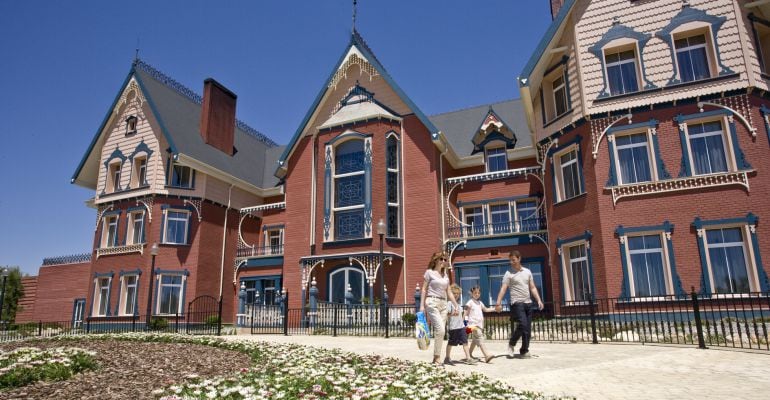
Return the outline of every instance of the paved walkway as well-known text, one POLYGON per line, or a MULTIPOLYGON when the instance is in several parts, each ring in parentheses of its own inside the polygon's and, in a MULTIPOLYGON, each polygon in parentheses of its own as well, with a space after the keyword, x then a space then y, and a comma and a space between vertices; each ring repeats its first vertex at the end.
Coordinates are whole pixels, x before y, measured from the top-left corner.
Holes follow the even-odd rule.
MULTIPOLYGON (((487 341, 488 349, 498 356, 489 364, 480 363, 475 366, 459 364, 446 369, 460 372, 480 372, 490 377, 502 379, 518 389, 535 391, 551 395, 575 396, 581 399, 754 399, 766 398, 770 392, 770 353, 755 353, 712 349, 702 350, 692 347, 677 347, 631 344, 559 344, 534 342, 531 346, 532 359, 508 359, 504 356, 507 342, 499 341, 487 341)), ((343 349, 352 352, 368 354, 372 353, 409 360, 431 361, 432 351, 418 351, 414 339, 309 336, 257 335, 239 335, 226 338, 301 344, 343 349)), ((462 350, 454 349, 453 354, 455 359, 462 357, 462 350)))

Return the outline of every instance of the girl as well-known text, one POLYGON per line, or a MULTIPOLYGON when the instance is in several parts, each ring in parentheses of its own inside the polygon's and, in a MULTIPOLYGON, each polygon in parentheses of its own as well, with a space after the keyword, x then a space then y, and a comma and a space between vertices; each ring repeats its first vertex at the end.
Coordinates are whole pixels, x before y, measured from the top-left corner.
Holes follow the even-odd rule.
POLYGON ((490 307, 486 307, 480 300, 480 290, 479 286, 474 286, 470 291, 471 299, 467 302, 465 307, 466 317, 468 321, 468 326, 471 330, 470 336, 472 340, 469 352, 471 356, 476 346, 480 348, 485 358, 485 362, 490 363, 494 357, 488 353, 483 343, 484 335, 483 329, 484 321, 484 317, 483 312, 491 312, 496 310, 490 307))

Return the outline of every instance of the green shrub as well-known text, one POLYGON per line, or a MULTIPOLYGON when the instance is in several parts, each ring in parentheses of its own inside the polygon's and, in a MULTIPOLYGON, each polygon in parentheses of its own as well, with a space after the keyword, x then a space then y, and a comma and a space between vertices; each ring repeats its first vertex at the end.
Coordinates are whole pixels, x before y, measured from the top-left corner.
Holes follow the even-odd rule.
POLYGON ((149 324, 149 328, 152 330, 164 330, 168 328, 168 322, 166 319, 162 318, 153 318, 149 324))
POLYGON ((206 326, 216 326, 218 325, 220 320, 218 316, 214 315, 213 315, 206 318, 205 323, 206 326))
POLYGON ((410 313, 406 313, 402 315, 401 320, 405 325, 410 326, 415 324, 417 320, 417 318, 415 314, 410 313))

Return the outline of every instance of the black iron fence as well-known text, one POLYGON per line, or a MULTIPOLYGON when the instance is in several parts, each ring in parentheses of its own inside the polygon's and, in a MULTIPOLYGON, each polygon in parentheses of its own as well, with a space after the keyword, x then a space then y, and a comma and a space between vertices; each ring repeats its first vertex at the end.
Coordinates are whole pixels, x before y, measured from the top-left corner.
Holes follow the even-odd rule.
MULTIPOLYGON (((665 296, 654 298, 612 298, 594 299, 590 297, 588 302, 569 302, 558 305, 547 303, 543 310, 532 309, 532 340, 558 342, 613 343, 648 343, 694 345, 701 348, 724 347, 770 351, 770 293, 724 294, 692 294, 684 296, 665 296)), ((288 308, 283 305, 252 306, 251 332, 293 335, 304 335, 413 337, 416 317, 414 304, 392 305, 375 305, 317 302, 315 308, 288 308)), ((487 339, 507 340, 516 327, 507 311, 485 313, 484 332, 487 339)))

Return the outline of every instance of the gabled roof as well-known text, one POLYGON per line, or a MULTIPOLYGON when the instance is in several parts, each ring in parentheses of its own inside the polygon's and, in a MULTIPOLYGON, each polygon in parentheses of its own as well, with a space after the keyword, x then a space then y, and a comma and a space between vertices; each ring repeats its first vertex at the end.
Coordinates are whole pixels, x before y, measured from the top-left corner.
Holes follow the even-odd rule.
POLYGON ((520 99, 515 99, 435 115, 429 117, 433 124, 438 127, 446 138, 452 148, 459 157, 466 157, 474 154, 474 144, 472 140, 491 111, 514 133, 516 140, 516 148, 532 147, 532 143, 530 131, 527 125, 524 110, 520 99))
POLYGON ((351 36, 350 41, 316 97, 314 101, 280 157, 278 161, 278 165, 275 171, 276 176, 281 177, 284 175, 281 171, 285 166, 287 161, 311 119, 315 111, 321 103, 325 95, 329 89, 329 85, 335 74, 343 64, 349 53, 351 48, 355 47, 383 78, 386 82, 429 131, 435 140, 439 131, 422 111, 416 106, 396 83, 381 64, 368 46, 358 32, 354 30, 351 36))
POLYGON ((99 168, 91 162, 98 162, 98 154, 94 157, 90 157, 100 139, 109 133, 104 131, 118 99, 130 80, 134 77, 160 126, 161 133, 169 144, 169 151, 176 156, 181 155, 259 188, 270 188, 278 182, 276 178, 266 179, 266 160, 275 158, 267 156, 268 151, 277 148, 277 144, 265 136, 237 119, 234 137, 234 146, 237 151, 232 157, 205 143, 199 131, 202 97, 144 62, 137 60, 133 65, 120 91, 85 155, 72 178, 72 182, 86 185, 90 183, 79 179, 84 168, 99 168))
POLYGON ((577 0, 566 0, 560 9, 558 13, 547 30, 541 38, 536 48, 533 52, 521 73, 518 79, 520 86, 528 86, 528 79, 531 74, 546 52, 546 50, 553 40, 575 4, 577 0))

